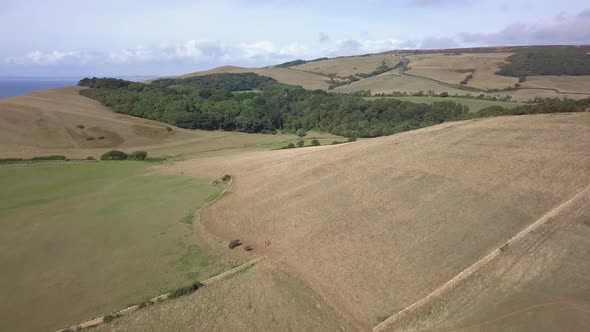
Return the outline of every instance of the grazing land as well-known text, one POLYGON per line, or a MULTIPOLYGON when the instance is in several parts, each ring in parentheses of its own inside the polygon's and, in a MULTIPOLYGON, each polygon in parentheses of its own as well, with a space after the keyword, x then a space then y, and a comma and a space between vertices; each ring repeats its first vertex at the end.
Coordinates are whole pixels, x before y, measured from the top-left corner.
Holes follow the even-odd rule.
POLYGON ((352 327, 335 315, 320 298, 299 281, 288 274, 275 268, 271 263, 264 261, 225 280, 203 288, 192 295, 152 306, 116 320, 113 323, 101 326, 97 331, 248 331, 355 331, 352 327))
MULTIPOLYGON (((186 130, 162 123, 116 113, 92 100, 79 95, 80 87, 69 87, 36 92, 28 95, 0 100, 0 157, 5 158, 13 157, 26 158, 37 156, 58 154, 73 158, 98 157, 110 149, 118 149, 130 152, 134 150, 145 150, 152 156, 165 156, 179 158, 185 158, 204 155, 229 154, 247 150, 256 150, 276 148, 299 140, 296 135, 282 134, 272 135, 250 134, 235 132, 192 130, 186 130), (174 129, 169 132, 168 127, 174 129)), ((315 133, 314 136, 327 143, 335 139, 334 135, 315 133)))
POLYGON ((431 104, 435 102, 449 101, 464 105, 469 107, 470 112, 477 112, 482 109, 489 107, 495 106, 499 106, 510 109, 518 106, 523 105, 523 103, 515 102, 506 102, 494 101, 475 99, 464 98, 444 97, 429 97, 407 96, 403 96, 401 97, 365 97, 365 99, 371 100, 375 100, 381 98, 391 98, 398 99, 404 101, 409 101, 415 103, 424 103, 431 104))
POLYGON ((223 271, 236 262, 212 254, 194 235, 191 225, 195 210, 220 194, 221 187, 213 186, 210 180, 153 173, 146 162, 72 162, 0 165, 0 255, 2 295, 0 302, 0 317, 3 329, 15 331, 55 330, 126 306, 223 271))
POLYGON ((447 83, 458 85, 467 75, 472 74, 473 78, 467 82, 467 86, 478 88, 486 90, 491 89, 500 89, 512 87, 518 82, 518 78, 498 75, 494 73, 499 70, 502 64, 507 63, 506 59, 512 53, 477 53, 473 54, 449 55, 439 54, 411 55, 407 57, 411 69, 407 72, 413 75, 425 77, 447 83))
POLYGON ((528 101, 537 98, 567 98, 578 99, 590 97, 584 76, 590 66, 590 58, 587 52, 587 46, 574 47, 550 46, 548 47, 509 47, 435 50, 401 50, 369 55, 319 59, 310 61, 300 60, 267 68, 246 68, 227 66, 206 71, 188 74, 183 76, 190 76, 232 72, 238 73, 251 72, 275 78, 279 82, 294 85, 299 85, 307 89, 321 89, 347 93, 366 91, 376 94, 398 92, 415 93, 433 91, 437 93, 463 94, 494 96, 501 99, 510 96, 517 101, 528 101), (400 76, 399 68, 374 75, 368 75, 384 64, 391 69, 399 63, 401 58, 405 59, 405 75, 400 76), (541 75, 554 75, 538 78, 541 75))
MULTIPOLYGON (((492 251, 554 207, 569 199, 589 184, 590 170, 586 166, 590 161, 588 152, 590 115, 582 113, 495 118, 445 124, 392 136, 335 146, 272 152, 261 152, 230 158, 213 157, 207 160, 187 161, 168 166, 167 172, 214 176, 225 173, 233 174, 235 181, 230 193, 203 212, 202 220, 211 231, 227 239, 238 238, 255 243, 270 239, 272 243, 265 252, 324 297, 358 327, 367 330, 389 316, 419 300, 492 251)), ((588 271, 586 264, 578 268, 588 271)))

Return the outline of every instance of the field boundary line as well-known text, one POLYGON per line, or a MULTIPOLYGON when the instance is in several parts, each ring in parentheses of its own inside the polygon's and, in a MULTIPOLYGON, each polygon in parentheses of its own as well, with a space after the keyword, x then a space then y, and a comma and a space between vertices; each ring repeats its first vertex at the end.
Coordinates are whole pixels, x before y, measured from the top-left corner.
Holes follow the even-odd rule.
MULTIPOLYGON (((95 327, 104 323, 107 316, 118 318, 141 309, 144 307, 139 304, 136 304, 117 311, 116 311, 111 314, 104 315, 69 327, 58 330, 57 332, 63 332, 90 328, 95 327)), ((222 280, 230 276, 246 269, 267 258, 266 256, 259 256, 251 260, 236 267, 209 278, 200 283, 206 286, 213 284, 222 280)), ((229 179, 228 184, 220 194, 214 199, 198 209, 196 213, 194 221, 199 222, 202 210, 215 202, 228 192, 232 185, 232 178, 229 179)), ((145 301, 151 304, 155 304, 169 299, 169 293, 164 293, 145 301)), ((211 235, 214 234, 207 232, 211 235)))
MULTIPOLYGON (((213 284, 222 280, 232 275, 242 271, 252 266, 266 258, 265 256, 260 256, 237 267, 233 268, 215 276, 209 278, 201 282, 205 286, 213 284)), ((104 315, 82 323, 74 325, 70 327, 58 330, 57 332, 63 332, 84 329, 97 326, 105 323, 105 317, 109 315, 104 315)), ((123 316, 141 309, 140 304, 136 304, 112 313, 111 316, 117 318, 123 316)), ((165 293, 147 300, 152 304, 159 303, 168 299, 170 293, 165 293)))
POLYGON ((398 320, 419 309, 423 306, 438 298, 462 281, 467 279, 502 253, 510 244, 523 238, 544 224, 570 206, 574 202, 589 192, 590 192, 590 184, 569 199, 548 211, 538 219, 515 235, 505 242, 501 247, 497 248, 484 257, 462 271, 444 284, 439 287, 423 298, 392 315, 382 322, 377 325, 373 328, 374 332, 384 331, 392 325, 398 320))

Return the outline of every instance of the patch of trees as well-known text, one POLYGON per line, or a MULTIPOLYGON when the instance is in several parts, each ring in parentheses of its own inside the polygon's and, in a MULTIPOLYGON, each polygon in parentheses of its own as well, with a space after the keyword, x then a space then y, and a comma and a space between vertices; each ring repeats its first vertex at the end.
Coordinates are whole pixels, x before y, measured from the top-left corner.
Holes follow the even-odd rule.
POLYGON ((590 57, 585 50, 574 47, 536 47, 532 48, 521 48, 516 50, 516 53, 508 58, 510 62, 503 65, 497 74, 506 76, 521 77, 532 75, 571 75, 575 76, 584 75, 590 75, 590 57))
POLYGON ((304 60, 300 59, 287 62, 276 65, 273 67, 280 68, 287 68, 312 62, 320 61, 324 60, 328 60, 330 58, 324 57, 320 57, 322 58, 318 58, 311 60, 304 60))
POLYGON ((499 106, 494 106, 483 109, 476 113, 474 117, 486 117, 506 115, 518 115, 537 114, 560 113, 584 112, 590 109, 590 98, 580 100, 564 99, 535 99, 536 104, 524 105, 515 108, 509 109, 499 106))
POLYGON ((215 74, 177 79, 161 79, 153 81, 151 84, 159 87, 166 87, 175 85, 190 86, 230 91, 238 91, 261 90, 269 86, 274 86, 279 84, 275 79, 268 77, 258 75, 254 73, 224 73, 220 74, 215 74))
POLYGON ((190 129, 238 131, 252 133, 271 133, 281 130, 293 133, 300 129, 307 130, 316 129, 347 137, 376 137, 419 128, 459 118, 468 113, 468 107, 452 102, 436 102, 431 105, 414 103, 392 99, 369 101, 354 95, 335 94, 320 90, 312 91, 279 84, 267 87, 261 92, 246 92, 234 94, 229 91, 189 85, 184 85, 186 81, 178 80, 176 84, 163 86, 155 84, 134 83, 118 88, 94 88, 81 90, 80 94, 99 101, 116 112, 159 121, 190 129))
POLYGON ((386 63, 384 59, 381 64, 376 69, 369 73, 360 73, 356 75, 363 78, 366 78, 374 76, 379 75, 397 68, 401 66, 402 62, 397 63, 394 67, 388 67, 386 63))
POLYGON ((97 88, 114 89, 121 88, 129 86, 132 82, 121 79, 111 78, 101 78, 94 77, 90 78, 85 78, 79 81, 78 85, 80 86, 92 88, 97 88))

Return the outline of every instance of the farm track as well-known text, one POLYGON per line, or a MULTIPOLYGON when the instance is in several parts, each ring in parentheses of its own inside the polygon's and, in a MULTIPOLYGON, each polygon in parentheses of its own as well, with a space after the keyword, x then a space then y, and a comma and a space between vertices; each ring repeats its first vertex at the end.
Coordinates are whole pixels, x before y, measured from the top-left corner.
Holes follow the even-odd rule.
MULTIPOLYGON (((498 248, 493 251, 458 274, 450 280, 423 298, 391 316, 373 328, 373 332, 383 331, 387 330, 400 319, 418 310, 425 305, 439 298, 458 284, 471 276, 502 253, 502 249, 498 248)), ((569 207, 573 203, 585 195, 590 192, 590 184, 571 198, 550 210, 541 217, 514 236, 507 241, 501 248, 523 238, 533 231, 537 229, 569 207)))

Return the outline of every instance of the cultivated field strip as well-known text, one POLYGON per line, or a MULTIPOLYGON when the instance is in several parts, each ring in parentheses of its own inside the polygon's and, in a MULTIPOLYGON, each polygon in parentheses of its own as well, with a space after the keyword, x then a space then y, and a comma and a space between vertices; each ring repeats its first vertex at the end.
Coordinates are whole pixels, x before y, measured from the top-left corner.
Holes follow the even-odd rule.
POLYGON ((579 199, 588 199, 584 196, 590 192, 590 186, 588 186, 571 198, 552 209, 520 232, 511 238, 501 247, 496 249, 483 258, 478 261, 458 274, 453 278, 420 300, 414 303, 393 315, 374 327, 373 332, 384 331, 390 328, 400 319, 418 310, 425 305, 435 300, 443 295, 452 288, 475 273, 483 267, 501 254, 503 250, 512 243, 526 237, 528 234, 542 226, 547 222, 561 213, 579 199))

